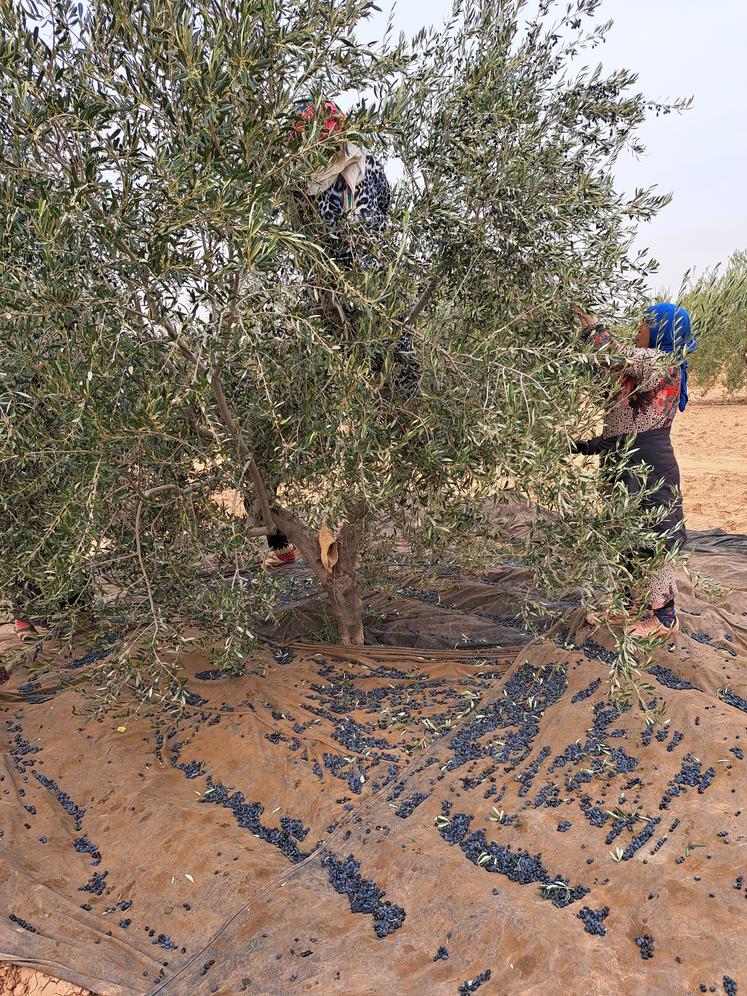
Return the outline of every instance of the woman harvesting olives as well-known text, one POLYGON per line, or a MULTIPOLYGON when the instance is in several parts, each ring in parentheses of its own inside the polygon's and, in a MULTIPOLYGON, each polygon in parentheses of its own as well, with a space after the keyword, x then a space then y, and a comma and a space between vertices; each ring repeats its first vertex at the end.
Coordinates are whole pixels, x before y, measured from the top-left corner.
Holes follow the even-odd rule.
MULTIPOLYGON (((677 411, 684 411, 688 402, 687 381, 687 356, 696 346, 689 314, 682 307, 669 303, 660 303, 648 308, 638 329, 635 347, 628 347, 618 342, 605 327, 576 305, 574 309, 590 345, 609 354, 615 367, 621 368, 618 384, 606 412, 601 436, 574 444, 574 451, 586 455, 599 454, 610 485, 620 481, 631 494, 650 488, 642 501, 642 510, 649 511, 664 507, 653 528, 669 552, 677 549, 686 539, 680 491, 680 473, 671 442, 671 427, 677 411), (623 455, 627 450, 628 461, 623 463, 623 455)), ((677 588, 672 567, 667 563, 652 575, 646 599, 647 613, 630 627, 629 634, 640 638, 659 637, 680 630, 675 608, 677 588)), ((643 548, 628 555, 649 558, 653 551, 643 548)), ((599 621, 597 613, 590 613, 590 621, 599 621)), ((621 621, 607 613, 607 621, 621 621)), ((629 609, 644 607, 628 604, 629 609)))

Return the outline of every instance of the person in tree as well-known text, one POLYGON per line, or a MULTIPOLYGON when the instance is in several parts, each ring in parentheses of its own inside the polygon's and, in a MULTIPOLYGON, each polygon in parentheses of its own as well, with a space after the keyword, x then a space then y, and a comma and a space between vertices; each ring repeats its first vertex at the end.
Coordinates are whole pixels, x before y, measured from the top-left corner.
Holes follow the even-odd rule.
MULTIPOLYGON (((620 368, 619 380, 606 412, 601 436, 574 444, 574 451, 587 455, 599 454, 612 483, 619 479, 632 494, 641 490, 641 478, 626 468, 619 470, 620 455, 633 436, 630 467, 644 470, 643 481, 654 490, 643 502, 646 510, 663 506, 667 510, 656 523, 655 532, 664 538, 667 551, 673 551, 683 543, 686 537, 680 490, 680 473, 671 442, 671 427, 677 411, 684 411, 688 402, 687 379, 687 355, 697 347, 689 315, 685 309, 671 303, 660 303, 648 308, 638 329, 635 347, 623 346, 593 317, 574 305, 588 343, 612 357, 613 366, 620 368)), ((648 600, 650 613, 630 628, 631 635, 642 638, 663 636, 679 630, 676 608, 677 587, 672 566, 664 565, 652 579, 648 600)), ((651 556, 651 550, 639 550, 637 556, 651 556)))
MULTIPOLYGON (((305 193, 318 215, 330 231, 327 239, 334 248, 341 240, 338 233, 344 224, 348 226, 362 225, 370 231, 380 231, 386 224, 391 202, 391 192, 383 165, 374 153, 345 140, 339 147, 335 159, 309 179, 305 193)), ((339 132, 346 117, 333 102, 326 99, 319 105, 309 98, 297 102, 297 120, 293 129, 299 136, 304 133, 307 124, 318 114, 326 116, 321 128, 322 138, 339 132)), ((355 244, 351 238, 346 246, 338 245, 335 256, 351 265, 356 262, 354 255, 355 244)))
MULTIPOLYGON (((335 159, 310 178, 305 189, 298 194, 301 217, 304 221, 322 221, 327 230, 324 238, 330 254, 338 264, 349 267, 370 265, 370 258, 357 248, 356 231, 374 233, 385 226, 390 209, 391 193, 383 164, 371 151, 346 141, 340 144, 335 159)), ((305 98, 295 104, 296 118, 293 131, 300 137, 308 125, 319 115, 322 119, 320 132, 322 139, 340 132, 345 116, 333 101, 325 98, 320 102, 305 98)), ((267 537, 270 553, 264 562, 265 566, 292 563, 299 553, 280 530, 267 537)), ((406 342, 398 345, 398 351, 404 352, 412 345, 406 342)))

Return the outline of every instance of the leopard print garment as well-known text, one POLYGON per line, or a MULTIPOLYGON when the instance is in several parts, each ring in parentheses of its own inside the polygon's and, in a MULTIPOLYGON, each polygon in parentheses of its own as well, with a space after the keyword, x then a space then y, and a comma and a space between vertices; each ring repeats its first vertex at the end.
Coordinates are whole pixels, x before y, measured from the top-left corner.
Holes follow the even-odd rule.
MULTIPOLYGON (((391 191, 383 165, 368 149, 365 155, 365 174, 352 196, 343 176, 339 175, 331 188, 314 198, 322 220, 331 230, 332 251, 338 263, 351 267, 367 268, 371 263, 371 245, 365 247, 365 240, 357 239, 355 227, 360 225, 373 232, 381 231, 386 224, 391 202, 391 191), (352 227, 347 231, 343 231, 343 223, 352 227), (357 243, 364 243, 363 251, 357 243)), ((419 382, 419 368, 412 355, 413 345, 411 332, 404 332, 394 350, 399 363, 398 388, 406 399, 412 396, 419 382)))
POLYGON ((381 230, 385 225, 391 199, 390 187, 382 164, 371 151, 366 151, 364 177, 357 187, 351 201, 349 189, 342 174, 337 177, 334 184, 315 199, 321 217, 325 224, 331 228, 335 228, 344 220, 363 223, 366 227, 375 230, 381 230))

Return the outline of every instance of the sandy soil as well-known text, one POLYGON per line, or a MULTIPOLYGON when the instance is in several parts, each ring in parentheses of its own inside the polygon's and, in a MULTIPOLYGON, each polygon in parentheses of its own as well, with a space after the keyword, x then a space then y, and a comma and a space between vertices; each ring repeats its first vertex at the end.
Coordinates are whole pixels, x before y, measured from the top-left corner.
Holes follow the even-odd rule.
POLYGON ((747 533, 747 401, 739 404, 692 403, 674 420, 673 441, 681 471, 683 496, 688 525, 693 529, 721 528, 728 532, 747 533))
POLYGON ((0 963, 0 993, 4 996, 89 996, 88 991, 65 982, 51 978, 40 972, 30 969, 4 963, 0 963))

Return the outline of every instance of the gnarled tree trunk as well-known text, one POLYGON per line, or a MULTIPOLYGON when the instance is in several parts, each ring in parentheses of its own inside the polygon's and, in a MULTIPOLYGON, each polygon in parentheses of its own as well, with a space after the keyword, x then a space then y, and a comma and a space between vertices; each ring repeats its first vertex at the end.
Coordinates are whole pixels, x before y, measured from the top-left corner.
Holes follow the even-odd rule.
POLYGON ((329 573, 325 584, 338 627, 340 640, 343 645, 361 645, 365 643, 362 619, 362 602, 357 585, 358 553, 358 537, 355 525, 346 522, 339 531, 336 538, 337 558, 329 573))
POLYGON ((357 523, 365 516, 364 506, 356 506, 350 511, 349 521, 343 524, 334 536, 328 529, 323 548, 319 534, 310 533, 306 526, 292 513, 284 508, 272 507, 271 512, 274 523, 298 549, 327 592, 331 609, 337 624, 340 640, 343 645, 363 645, 365 641, 362 617, 362 602, 358 588, 357 575, 359 564, 357 523))
MULTIPOLYGON (((271 506, 270 498, 253 454, 243 438, 241 430, 228 401, 218 371, 209 368, 169 326, 168 318, 161 316, 161 322, 172 337, 172 341, 209 379, 221 421, 232 437, 253 483, 256 497, 255 508, 262 520, 262 527, 251 531, 256 534, 272 533, 276 527, 297 547, 326 590, 337 625, 341 643, 345 645, 364 645, 362 603, 357 585, 358 555, 358 537, 355 524, 364 518, 367 510, 362 502, 350 508, 348 522, 343 524, 336 536, 329 530, 324 530, 331 542, 326 542, 323 551, 319 535, 312 534, 301 520, 288 510, 271 506)), ((202 432, 215 439, 212 430, 202 426, 202 432)))

